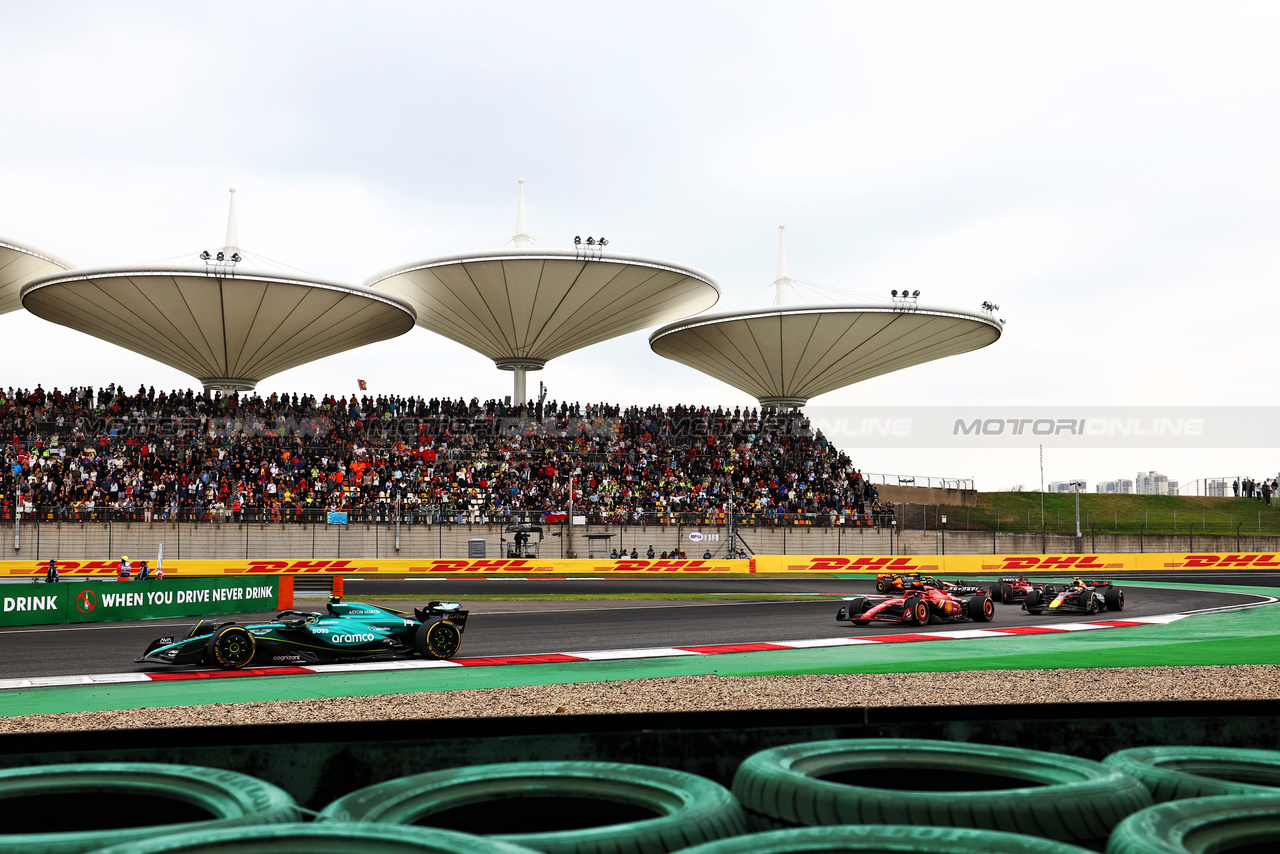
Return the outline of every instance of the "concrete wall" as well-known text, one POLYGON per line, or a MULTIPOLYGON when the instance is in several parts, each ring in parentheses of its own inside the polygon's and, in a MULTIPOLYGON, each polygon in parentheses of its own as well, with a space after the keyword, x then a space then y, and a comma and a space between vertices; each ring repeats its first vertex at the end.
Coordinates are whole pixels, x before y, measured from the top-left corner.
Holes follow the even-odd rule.
MULTIPOLYGON (((29 560, 56 558, 118 559, 122 555, 153 560, 161 543, 168 559, 466 557, 469 539, 485 538, 488 558, 501 557, 509 538, 501 525, 401 525, 398 551, 395 525, 259 524, 154 522, 150 523, 30 523, 20 526, 17 549, 13 548, 13 529, 4 531, 2 558, 29 560)), ((1280 537, 1188 536, 1085 535, 991 532, 906 531, 899 533, 867 528, 787 527, 738 528, 737 535, 751 554, 977 554, 1042 553, 1223 552, 1280 553, 1280 537)), ((570 536, 564 525, 548 526, 541 547, 542 557, 588 557, 587 533, 615 535, 591 546, 596 557, 607 555, 611 547, 635 548, 642 558, 650 544, 659 553, 683 546, 689 557, 700 557, 707 548, 717 557, 724 557, 729 530, 714 526, 575 526, 570 536), (690 532, 702 533, 703 541, 690 541, 690 532)))
POLYGON ((978 494, 976 490, 885 485, 875 484, 881 503, 888 501, 896 503, 974 507, 978 506, 978 494))

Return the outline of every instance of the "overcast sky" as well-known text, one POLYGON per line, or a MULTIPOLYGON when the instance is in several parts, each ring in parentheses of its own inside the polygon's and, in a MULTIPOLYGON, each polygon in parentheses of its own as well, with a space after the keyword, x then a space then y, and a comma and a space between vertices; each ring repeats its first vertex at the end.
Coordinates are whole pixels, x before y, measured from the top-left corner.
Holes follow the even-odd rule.
MULTIPOLYGON (((331 280, 359 283, 390 266, 498 242, 514 233, 517 178, 525 178, 530 233, 568 244, 575 234, 607 234, 614 250, 674 260, 709 272, 725 289, 717 309, 729 309, 775 276, 778 224, 786 223, 791 276, 867 294, 917 287, 928 304, 976 309, 985 298, 999 303, 1008 328, 992 347, 831 392, 812 405, 1271 405, 1280 355, 1276 287, 1280 266, 1280 3, 529 3, 330 2, 36 3, 3 0, 5 106, 0 112, 0 235, 90 267, 171 258, 223 243, 228 188, 235 186, 241 246, 331 280)), ((269 377, 259 391, 352 392, 359 377, 375 392, 489 398, 511 393, 511 375, 461 345, 419 328, 398 338, 269 377)), ((186 374, 19 311, 0 317, 0 385, 199 387, 186 374)), ((556 359, 529 382, 545 381, 555 399, 752 405, 746 394, 650 352, 645 331, 556 359)), ((1155 468, 1174 478, 1278 472, 1274 449, 1065 451, 1046 448, 1046 479, 1112 479, 1155 468)), ((974 478, 982 490, 1039 484, 1036 450, 848 449, 866 471, 974 478)))

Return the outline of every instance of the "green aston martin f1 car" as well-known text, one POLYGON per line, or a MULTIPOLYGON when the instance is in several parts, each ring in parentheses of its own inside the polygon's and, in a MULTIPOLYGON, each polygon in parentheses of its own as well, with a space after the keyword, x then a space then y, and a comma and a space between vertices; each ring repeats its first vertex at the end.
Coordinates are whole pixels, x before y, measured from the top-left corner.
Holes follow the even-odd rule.
POLYGON ((184 637, 166 636, 153 641, 136 663, 174 665, 206 664, 232 670, 250 666, 308 664, 389 660, 420 656, 433 659, 449 659, 457 653, 469 612, 456 603, 431 602, 409 615, 393 610, 356 602, 345 603, 336 597, 327 604, 327 614, 289 610, 279 613, 273 622, 251 625, 201 620, 184 637))

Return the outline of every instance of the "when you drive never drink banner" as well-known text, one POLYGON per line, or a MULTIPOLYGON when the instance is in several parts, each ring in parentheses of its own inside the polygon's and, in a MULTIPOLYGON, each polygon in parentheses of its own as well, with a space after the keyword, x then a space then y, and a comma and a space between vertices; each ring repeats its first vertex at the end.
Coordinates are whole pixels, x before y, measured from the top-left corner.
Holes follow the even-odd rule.
POLYGON ((130 620, 276 610, 292 607, 292 577, 265 576, 254 578, 166 578, 162 580, 127 581, 101 580, 65 581, 54 584, 7 584, 0 587, 0 626, 9 626, 130 620))

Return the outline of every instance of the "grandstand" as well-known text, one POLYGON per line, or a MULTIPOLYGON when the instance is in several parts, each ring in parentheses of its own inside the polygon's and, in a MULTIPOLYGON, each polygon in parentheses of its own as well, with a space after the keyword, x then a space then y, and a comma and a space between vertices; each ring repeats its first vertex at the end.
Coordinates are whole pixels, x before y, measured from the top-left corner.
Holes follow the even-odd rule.
POLYGON ((728 516, 748 525, 792 523, 877 527, 894 521, 892 504, 795 409, 810 397, 854 381, 989 344, 1003 328, 992 316, 920 308, 906 297, 893 305, 784 306, 791 285, 780 240, 776 307, 687 318, 656 331, 650 339, 654 351, 698 367, 757 396, 761 409, 528 402, 524 373, 577 348, 712 306, 721 287, 704 273, 669 262, 608 252, 601 237, 566 248, 534 247, 526 226, 522 185, 513 246, 438 258, 390 270, 355 288, 276 272, 238 246, 233 189, 225 245, 186 264, 62 271, 23 284, 22 304, 35 314, 123 345, 196 376, 205 390, 21 389, 0 393, 0 425, 6 436, 0 505, 49 521, 318 523, 339 512, 350 522, 522 524, 573 511, 592 524, 718 524, 728 516), (482 352, 516 375, 513 399, 501 401, 251 393, 259 380, 282 369, 408 331, 415 322, 482 352))
POLYGON ((345 512, 352 522, 536 522, 571 505, 592 523, 632 524, 722 520, 729 512, 750 525, 800 520, 871 526, 884 514, 875 487, 800 414, 688 406, 629 408, 606 404, 548 403, 530 408, 487 402, 390 396, 243 395, 139 388, 135 393, 113 386, 102 388, 11 390, 0 393, 0 426, 7 440, 0 482, 6 514, 13 500, 21 500, 24 512, 48 521, 324 522, 329 512, 345 512))

